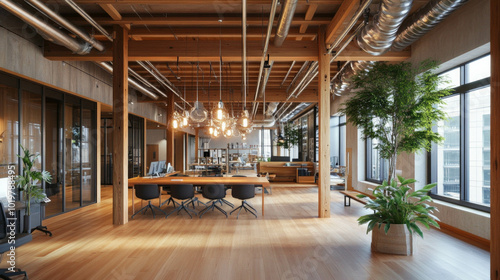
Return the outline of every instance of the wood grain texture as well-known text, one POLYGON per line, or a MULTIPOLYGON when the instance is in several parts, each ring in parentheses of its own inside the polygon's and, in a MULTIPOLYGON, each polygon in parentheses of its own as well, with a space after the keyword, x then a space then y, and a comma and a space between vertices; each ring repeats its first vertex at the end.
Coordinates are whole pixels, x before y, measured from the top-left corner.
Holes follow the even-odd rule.
POLYGON ((96 201, 97 203, 101 202, 101 159, 100 161, 101 155, 101 140, 102 135, 101 130, 101 102, 97 102, 97 107, 96 111, 97 119, 96 142, 96 152, 97 156, 96 165, 96 179, 97 177, 96 184, 96 201))
POLYGON ((113 224, 118 225, 126 224, 128 221, 128 80, 128 31, 120 26, 114 26, 114 32, 115 36, 114 40, 113 65, 113 117, 114 127, 113 150, 113 224))
POLYGON ((171 121, 175 107, 174 102, 174 98, 173 94, 169 94, 167 101, 167 117, 166 115, 167 122, 167 137, 166 142, 167 140, 166 146, 167 144, 166 151, 167 155, 166 156, 166 162, 172 164, 170 165, 175 166, 174 155, 174 142, 175 132, 173 128, 172 127, 171 121))
POLYGON ((500 280, 500 166, 500 112, 498 109, 500 106, 500 5, 499 1, 492 0, 490 12, 490 23, 491 77, 491 153, 491 185, 490 189, 491 205, 490 211, 491 215, 491 279, 500 280))
MULTIPOLYGON (((54 233, 53 237, 49 237, 40 232, 34 232, 33 241, 16 249, 17 265, 28 272, 30 279, 44 280, 81 279, 213 279, 376 279, 489 279, 489 256, 488 252, 449 236, 437 230, 425 230, 425 239, 419 240, 417 252, 412 258, 374 253, 370 250, 371 235, 365 235, 366 226, 358 226, 356 218, 370 212, 357 202, 350 207, 343 207, 343 196, 335 191, 331 192, 333 218, 316 219, 317 188, 273 188, 273 194, 266 196, 266 216, 255 219, 252 215, 243 212, 237 221, 233 214, 227 220, 224 215, 211 211, 201 218, 190 219, 186 214, 173 215, 166 219, 157 217, 153 219, 151 214, 139 215, 124 226, 113 226, 110 222, 112 214, 111 188, 103 187, 103 201, 99 203, 45 220, 44 224, 54 233)), ((260 206, 260 199, 256 198, 248 200, 257 210, 260 206)), ((226 199, 235 204, 241 202, 232 198, 229 191, 226 199)), ((163 210, 169 211, 174 210, 171 206, 163 210)))
POLYGON ((318 36, 318 59, 319 65, 318 72, 318 93, 319 91, 318 105, 319 125, 318 123, 319 133, 319 163, 318 188, 319 200, 318 202, 319 218, 326 218, 330 217, 330 132, 330 56, 327 52, 325 45, 325 28, 321 27, 318 36))
POLYGON ((352 17, 360 5, 360 0, 346 0, 342 2, 342 3, 339 9, 331 21, 328 25, 326 30, 325 41, 323 41, 327 44, 332 44, 336 38, 346 27, 348 22, 352 17))

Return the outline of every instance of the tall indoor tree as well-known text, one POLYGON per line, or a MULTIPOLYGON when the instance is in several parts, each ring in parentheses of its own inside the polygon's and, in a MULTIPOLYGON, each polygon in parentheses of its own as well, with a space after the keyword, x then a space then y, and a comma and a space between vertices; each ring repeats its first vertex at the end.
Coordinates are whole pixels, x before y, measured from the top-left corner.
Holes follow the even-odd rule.
POLYGON ((362 130, 362 138, 366 141, 367 139, 378 140, 376 147, 382 158, 387 159, 389 164, 388 177, 388 182, 395 178, 397 159, 398 154, 405 152, 414 153, 423 149, 430 150, 432 142, 439 143, 443 141, 443 137, 433 130, 433 126, 439 121, 445 119, 446 115, 442 108, 442 97, 449 95, 452 90, 442 87, 449 82, 442 76, 438 76, 435 72, 437 65, 436 61, 426 60, 416 66, 408 62, 393 64, 377 62, 369 72, 361 72, 352 77, 353 94, 351 98, 343 104, 342 112, 348 117, 348 121, 362 130))

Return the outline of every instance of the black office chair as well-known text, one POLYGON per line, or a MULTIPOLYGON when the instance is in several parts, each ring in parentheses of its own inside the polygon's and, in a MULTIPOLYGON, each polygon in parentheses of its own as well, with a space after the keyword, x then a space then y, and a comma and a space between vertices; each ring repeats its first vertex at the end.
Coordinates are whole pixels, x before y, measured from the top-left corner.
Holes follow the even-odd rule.
POLYGON ((235 211, 239 209, 237 217, 238 220, 239 216, 239 215, 242 209, 245 209, 246 212, 250 212, 252 214, 257 218, 256 214, 257 210, 248 203, 247 204, 246 199, 249 199, 255 197, 255 186, 253 185, 237 185, 232 188, 232 196, 235 198, 242 200, 242 204, 238 207, 229 213, 231 214, 235 211))
MULTIPOLYGON (((173 206, 176 207, 178 203, 170 196, 168 199, 163 202, 160 206, 161 207, 166 204, 167 204, 167 207, 172 201, 173 206)), ((171 194, 170 190, 170 186, 168 185, 164 185, 166 186, 162 186, 162 190, 166 192, 168 193, 166 194, 171 194)), ((175 174, 170 177, 189 177, 189 175, 183 174, 175 174)))
POLYGON ((206 185, 202 187, 202 193, 203 197, 210 200, 209 204, 206 208, 199 212, 199 218, 202 218, 203 215, 210 210, 215 208, 217 209, 224 214, 225 214, 226 218, 228 217, 227 213, 221 208, 215 204, 218 202, 222 204, 222 200, 226 195, 226 190, 224 185, 220 184, 213 184, 211 185, 206 185))
POLYGON ((140 185, 136 185, 135 188, 135 196, 143 200, 148 200, 148 204, 144 207, 142 208, 132 215, 131 219, 133 219, 135 215, 136 215, 141 212, 144 211, 144 215, 146 213, 148 209, 152 209, 151 210, 153 214, 153 218, 155 218, 155 213, 154 209, 156 209, 166 215, 166 213, 157 206, 152 204, 151 203, 151 199, 159 198, 160 196, 160 191, 158 185, 154 184, 144 184, 140 185))
POLYGON ((181 200, 181 202, 178 207, 171 212, 166 215, 166 219, 167 218, 173 213, 177 213, 178 215, 180 211, 183 210, 192 218, 191 212, 196 215, 198 214, 194 211, 186 207, 189 203, 193 203, 194 208, 194 202, 193 202, 194 196, 194 188, 192 184, 177 184, 175 185, 170 185, 171 196, 175 199, 181 200))
MULTIPOLYGON (((6 226, 8 225, 6 215, 2 203, 0 203, 0 239, 0 255, 1 253, 0 260, 1 262, 1 257, 5 252, 9 252, 11 247, 14 245, 9 243, 9 239, 11 242, 13 237, 15 241, 15 246, 16 248, 29 242, 33 239, 31 233, 26 233, 16 234, 13 236, 8 233, 12 230, 6 226)), ((14 272, 7 269, 0 269, 0 279, 12 279, 9 277, 23 275, 25 279, 28 279, 27 273, 18 268, 14 272)))

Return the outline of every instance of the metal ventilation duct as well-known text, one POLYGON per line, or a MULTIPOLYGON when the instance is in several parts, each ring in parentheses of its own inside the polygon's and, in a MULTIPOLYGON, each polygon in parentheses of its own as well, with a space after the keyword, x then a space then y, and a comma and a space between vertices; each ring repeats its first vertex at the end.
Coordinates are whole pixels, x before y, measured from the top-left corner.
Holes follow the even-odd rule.
POLYGON ((42 20, 35 17, 21 7, 14 3, 10 1, 6 0, 0 0, 0 6, 11 13, 30 25, 35 28, 38 33, 45 39, 54 43, 65 47, 77 54, 85 54, 89 53, 92 48, 90 44, 83 42, 77 41, 79 40, 73 38, 52 26, 48 24, 42 20))
POLYGON ((40 11, 52 20, 68 30, 69 31, 81 38, 88 43, 93 47, 99 51, 104 51, 105 49, 104 45, 91 36, 85 31, 77 27, 48 7, 42 2, 37 0, 25 0, 27 2, 40 11))
POLYGON ((421 37, 432 29, 449 15, 468 1, 469 0, 432 0, 418 11, 407 18, 404 22, 396 38, 392 47, 392 50, 396 51, 400 51, 402 50, 416 41, 421 37))
POLYGON ((298 0, 286 0, 281 11, 275 36, 274 40, 274 44, 277 48, 281 46, 285 40, 288 34, 289 30, 295 11, 298 0))
MULTIPOLYGON (((151 98, 155 100, 159 99, 158 98, 158 96, 147 89, 143 86, 138 83, 134 80, 130 78, 128 78, 128 81, 130 85, 142 93, 151 98)), ((100 65, 102 68, 111 74, 113 74, 113 67, 107 63, 105 62, 96 62, 96 64, 100 65)))
POLYGON ((358 37, 358 45, 366 52, 373 55, 381 55, 388 51, 391 47, 393 42, 396 38, 396 34, 405 17, 407 16, 411 9, 413 0, 383 0, 380 4, 380 10, 369 24, 365 26, 358 37))
POLYGON ((335 95, 340 96, 346 92, 346 91, 350 90, 353 76, 363 72, 369 72, 373 67, 375 62, 371 61, 359 61, 355 62, 351 62, 346 66, 342 72, 340 79, 333 86, 332 90, 335 95))

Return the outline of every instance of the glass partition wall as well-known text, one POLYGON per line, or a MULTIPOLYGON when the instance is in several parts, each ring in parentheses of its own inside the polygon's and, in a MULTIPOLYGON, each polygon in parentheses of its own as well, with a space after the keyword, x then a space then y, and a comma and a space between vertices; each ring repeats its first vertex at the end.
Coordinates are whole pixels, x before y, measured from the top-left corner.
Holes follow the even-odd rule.
POLYGON ((35 161, 35 168, 48 171, 52 177, 52 182, 41 185, 51 202, 45 205, 45 216, 52 216, 96 202, 96 134, 97 122, 96 103, 92 102, 6 74, 0 73, 0 180, 6 179, 8 167, 14 165, 16 174, 20 174, 22 166, 17 156, 20 152, 19 143, 32 153, 40 155, 35 161))

